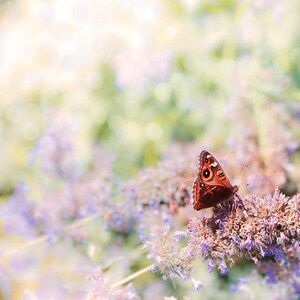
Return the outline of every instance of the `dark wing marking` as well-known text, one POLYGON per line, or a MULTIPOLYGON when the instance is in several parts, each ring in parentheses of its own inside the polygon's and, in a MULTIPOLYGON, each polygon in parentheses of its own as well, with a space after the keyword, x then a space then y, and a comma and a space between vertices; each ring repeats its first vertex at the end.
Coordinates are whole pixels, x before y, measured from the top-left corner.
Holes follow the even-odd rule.
POLYGON ((193 209, 198 210, 214 206, 220 203, 229 199, 234 195, 233 191, 227 188, 226 187, 213 185, 214 186, 206 185, 202 186, 204 187, 199 188, 199 182, 195 183, 196 187, 195 186, 195 191, 193 194, 193 209))

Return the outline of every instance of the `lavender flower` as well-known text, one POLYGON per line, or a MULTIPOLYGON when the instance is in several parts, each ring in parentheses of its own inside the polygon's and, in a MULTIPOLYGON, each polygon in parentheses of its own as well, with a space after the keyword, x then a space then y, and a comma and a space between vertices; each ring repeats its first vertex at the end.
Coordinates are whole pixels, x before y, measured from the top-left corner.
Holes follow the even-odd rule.
POLYGON ((37 221, 33 213, 34 209, 34 206, 29 197, 29 188, 24 182, 20 182, 16 187, 13 195, 9 198, 8 203, 1 206, 0 210, 1 218, 5 225, 5 230, 9 232, 13 232, 28 237, 34 237, 36 234, 33 228, 37 221))
POLYGON ((123 288, 113 288, 108 285, 104 282, 104 275, 100 267, 98 267, 89 277, 89 279, 93 282, 94 286, 92 291, 91 294, 86 299, 93 300, 139 300, 140 298, 137 294, 132 285, 130 284, 123 288))
POLYGON ((161 162, 155 167, 148 168, 141 170, 135 178, 122 184, 121 193, 123 199, 128 199, 130 198, 135 201, 138 205, 142 205, 145 209, 160 210, 168 209, 172 215, 176 215, 181 207, 190 207, 191 199, 191 193, 190 188, 194 179, 195 173, 195 168, 198 162, 197 159, 198 152, 201 146, 197 144, 174 144, 169 151, 165 153, 161 162))
POLYGON ((181 239, 185 237, 187 237, 187 232, 185 231, 176 231, 174 234, 174 240, 177 242, 181 239))
POLYGON ((194 287, 196 291, 200 291, 203 286, 201 281, 197 280, 196 281, 193 277, 192 279, 192 282, 194 287))
POLYGON ((151 229, 151 233, 149 238, 145 242, 144 247, 149 249, 148 259, 154 259, 155 263, 155 270, 157 270, 162 274, 164 279, 169 279, 167 278, 184 280, 190 277, 192 257, 188 253, 187 249, 183 249, 171 238, 170 233, 170 226, 165 226, 153 225, 151 229))
POLYGON ((37 142, 34 150, 31 154, 31 161, 34 162, 40 161, 40 169, 50 175, 51 174, 60 178, 75 178, 79 175, 73 172, 81 170, 77 168, 74 168, 73 155, 73 150, 74 148, 76 128, 75 123, 72 119, 61 121, 57 117, 57 119, 52 120, 45 133, 37 142))
MULTIPOLYGON (((195 257, 203 258, 210 267, 214 267, 220 270, 224 275, 228 270, 228 266, 233 267, 238 260, 243 257, 253 261, 259 265, 263 265, 262 258, 269 256, 274 256, 276 261, 268 263, 275 267, 280 261, 280 265, 284 262, 292 265, 299 260, 295 256, 295 245, 300 236, 300 215, 299 211, 300 203, 300 196, 296 195, 290 198, 285 196, 277 190, 272 196, 262 198, 252 195, 246 196, 244 200, 245 210, 242 215, 238 211, 225 214, 222 207, 217 213, 220 215, 209 218, 203 218, 202 220, 195 218, 191 219, 188 226, 189 230, 188 246, 195 255, 195 257), (222 218, 223 228, 215 228, 213 221, 216 218, 222 218), (274 216, 278 220, 274 224, 274 216)), ((270 280, 274 281, 275 277, 282 277, 279 273, 273 272, 273 267, 265 269, 265 273, 270 276, 270 280)))

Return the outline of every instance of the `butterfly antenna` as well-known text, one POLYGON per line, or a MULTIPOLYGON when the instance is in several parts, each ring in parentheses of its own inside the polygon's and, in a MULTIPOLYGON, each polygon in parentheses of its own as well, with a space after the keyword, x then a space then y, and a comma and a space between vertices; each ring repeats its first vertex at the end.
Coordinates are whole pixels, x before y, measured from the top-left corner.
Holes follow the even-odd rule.
POLYGON ((239 178, 239 182, 241 182, 241 180, 245 172, 248 167, 248 165, 246 165, 243 170, 239 178))
MULTIPOLYGON (((246 210, 245 206, 244 206, 242 197, 237 193, 235 194, 238 199, 238 207, 239 205, 242 209, 246 210)), ((248 167, 248 165, 246 165, 243 170, 239 178, 239 182, 241 182, 241 180, 245 172, 248 167)))

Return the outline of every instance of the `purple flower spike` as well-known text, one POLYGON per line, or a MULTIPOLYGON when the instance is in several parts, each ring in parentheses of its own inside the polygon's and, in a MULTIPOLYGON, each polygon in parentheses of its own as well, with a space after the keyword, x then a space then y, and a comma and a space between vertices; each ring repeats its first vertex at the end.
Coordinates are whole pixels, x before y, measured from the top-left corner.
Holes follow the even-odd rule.
POLYGON ((204 260, 208 265, 209 271, 213 271, 216 266, 222 275, 226 274, 238 261, 242 257, 255 262, 261 272, 268 275, 268 282, 271 283, 280 280, 288 274, 295 275, 300 273, 298 266, 299 258, 299 250, 297 242, 300 238, 299 222, 294 220, 300 220, 300 212, 298 208, 300 205, 300 195, 296 195, 292 197, 288 197, 276 190, 273 195, 266 197, 262 197, 251 195, 244 199, 245 210, 243 214, 232 213, 232 210, 226 210, 226 207, 221 205, 214 211, 214 215, 210 218, 206 217, 202 219, 196 218, 192 218, 188 225, 188 242, 189 250, 194 252, 194 259, 198 258, 204 260), (215 224, 220 222, 215 220, 222 220, 223 229, 217 229, 215 224))
POLYGON ((197 292, 201 290, 203 286, 201 281, 197 280, 196 281, 193 277, 192 279, 191 277, 193 285, 195 289, 197 292))
POLYGON ((293 268, 294 274, 298 277, 300 277, 300 266, 299 261, 297 264, 296 262, 293 266, 293 268))
POLYGON ((249 251, 251 251, 251 250, 253 247, 253 242, 250 240, 249 239, 245 245, 245 249, 249 251))
POLYGON ((229 269, 226 267, 222 267, 220 271, 220 274, 223 275, 227 275, 229 273, 229 269))
POLYGON ((187 232, 185 231, 176 231, 174 234, 174 240, 177 241, 178 241, 187 236, 187 232))
POLYGON ((219 219, 218 219, 214 222, 218 225, 219 229, 221 229, 225 226, 223 226, 223 222, 219 219))
POLYGON ((214 266, 212 265, 208 265, 208 270, 211 274, 214 270, 214 266))
POLYGON ((200 245, 200 246, 206 253, 209 249, 209 248, 203 241, 200 245))
POLYGON ((271 269, 270 269, 266 272, 267 278, 267 283, 270 284, 275 284, 277 281, 273 270, 271 269))

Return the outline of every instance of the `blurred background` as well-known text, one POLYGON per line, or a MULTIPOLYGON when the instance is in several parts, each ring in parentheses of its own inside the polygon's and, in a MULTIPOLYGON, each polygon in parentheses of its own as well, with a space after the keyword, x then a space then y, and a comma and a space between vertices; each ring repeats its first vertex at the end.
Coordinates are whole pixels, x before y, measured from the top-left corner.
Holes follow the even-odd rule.
MULTIPOLYGON (((234 181, 249 162, 254 161, 241 189, 266 195, 279 186, 288 194, 296 193, 299 188, 300 171, 296 169, 300 161, 298 150, 300 110, 300 46, 299 19, 300 3, 296 0, 158 0, 73 0, 0 0, 0 200, 5 206, 21 182, 29 184, 32 198, 37 202, 45 192, 45 186, 52 191, 51 180, 45 178, 43 171, 51 169, 49 159, 60 161, 59 153, 52 152, 54 135, 68 159, 62 163, 77 173, 66 176, 63 168, 58 170, 63 180, 55 181, 55 190, 61 190, 62 182, 71 181, 91 170, 96 163, 100 171, 106 169, 108 163, 115 178, 121 182, 134 178, 144 168, 157 165, 162 158, 172 158, 180 146, 195 145, 194 149, 182 154, 197 159, 197 153, 204 148, 219 153, 228 163, 227 168, 234 181)), ((29 288, 37 292, 39 285, 58 280, 50 269, 60 264, 58 257, 63 253, 70 253, 69 270, 60 274, 62 278, 69 278, 76 264, 76 272, 80 273, 78 265, 85 255, 72 248, 59 245, 51 248, 38 269, 25 269, 23 261, 14 260, 14 268, 6 262, 1 280, 3 299, 22 299, 23 290, 29 288), (42 284, 40 278, 47 278, 42 284)), ((2 251, 25 240, 14 233, 7 232, 2 225, 2 251)), ((91 253, 101 245, 110 245, 111 240, 104 232, 100 239, 87 247, 91 253)), ((41 299, 75 299, 74 293, 68 296, 48 296, 40 291, 41 299)), ((79 277, 66 285, 82 286, 82 273, 79 277)), ((96 235, 96 224, 85 238, 96 235)), ((142 299, 151 299, 143 289, 142 299)), ((28 234, 26 241, 38 236, 28 234)), ((215 274, 211 282, 220 282, 215 274)), ((165 291, 156 281, 158 291, 165 291)), ((63 196, 59 205, 63 206, 63 196)))

